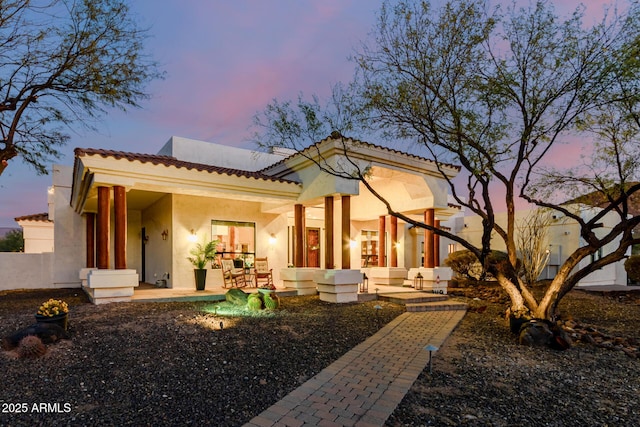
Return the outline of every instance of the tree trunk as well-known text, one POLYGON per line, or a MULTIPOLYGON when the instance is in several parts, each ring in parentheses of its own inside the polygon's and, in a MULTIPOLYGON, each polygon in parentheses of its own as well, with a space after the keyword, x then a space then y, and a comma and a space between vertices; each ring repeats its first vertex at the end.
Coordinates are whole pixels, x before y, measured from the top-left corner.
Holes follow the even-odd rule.
POLYGON ((505 276, 501 274, 497 274, 496 278, 498 282, 508 295, 511 301, 511 308, 510 306, 512 312, 519 312, 527 310, 524 299, 522 295, 516 286, 505 276))

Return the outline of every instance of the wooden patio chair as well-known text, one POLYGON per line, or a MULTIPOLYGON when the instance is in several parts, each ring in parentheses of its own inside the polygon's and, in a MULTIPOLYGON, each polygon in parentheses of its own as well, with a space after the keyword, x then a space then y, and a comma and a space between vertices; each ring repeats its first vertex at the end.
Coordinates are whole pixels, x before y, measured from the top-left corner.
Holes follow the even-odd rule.
POLYGON ((265 258, 255 258, 254 265, 254 275, 256 287, 260 287, 260 283, 264 281, 263 285, 273 285, 272 270, 268 266, 268 260, 265 256, 265 258))
POLYGON ((236 268, 232 259, 227 258, 223 258, 221 261, 224 284, 223 286, 224 288, 231 287, 242 287, 246 286, 245 273, 244 268, 236 268))

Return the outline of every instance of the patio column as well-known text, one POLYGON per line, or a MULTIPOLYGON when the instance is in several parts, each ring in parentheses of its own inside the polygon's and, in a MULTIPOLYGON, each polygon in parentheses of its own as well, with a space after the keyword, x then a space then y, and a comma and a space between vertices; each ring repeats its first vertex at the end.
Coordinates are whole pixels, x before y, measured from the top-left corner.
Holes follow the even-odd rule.
POLYGON ((325 243, 324 247, 325 255, 325 269, 334 269, 335 265, 334 260, 334 200, 333 196, 326 196, 324 200, 324 207, 325 237, 325 243))
POLYGON ((397 221, 397 217, 391 215, 390 220, 391 236, 390 267, 398 267, 397 246, 398 241, 397 234, 397 229, 398 225, 397 221))
MULTIPOLYGON (((424 259, 423 263, 425 268, 434 268, 434 234, 433 230, 425 229, 424 234, 424 259)), ((425 211, 424 217, 424 221, 426 225, 434 227, 435 212, 433 208, 425 211)))
POLYGON ((115 269, 126 269, 126 244, 127 222, 126 192, 124 187, 120 186, 114 186, 114 265, 115 269))
POLYGON ((385 267, 386 245, 385 239, 386 237, 385 233, 386 221, 386 217, 383 215, 379 217, 378 236, 378 267, 385 267))
POLYGON ((295 231, 294 240, 294 267, 304 267, 304 207, 300 204, 296 204, 294 207, 294 227, 295 231))
POLYGON ((99 186, 98 189, 98 202, 97 225, 96 239, 97 261, 97 265, 98 269, 109 269, 109 244, 110 222, 110 187, 99 186))
POLYGON ((341 227, 342 231, 342 269, 351 269, 350 244, 350 196, 346 195, 341 197, 342 205, 342 213, 341 217, 342 221, 341 227))
POLYGON ((96 246, 95 237, 95 220, 96 216, 94 212, 85 214, 86 226, 86 268, 95 268, 95 244, 96 246))
MULTIPOLYGON (((439 234, 435 234, 434 237, 434 267, 439 267, 440 265, 440 254, 439 250, 440 248, 440 238, 439 234)), ((440 228, 440 220, 436 219, 434 222, 435 228, 438 229, 440 228)))

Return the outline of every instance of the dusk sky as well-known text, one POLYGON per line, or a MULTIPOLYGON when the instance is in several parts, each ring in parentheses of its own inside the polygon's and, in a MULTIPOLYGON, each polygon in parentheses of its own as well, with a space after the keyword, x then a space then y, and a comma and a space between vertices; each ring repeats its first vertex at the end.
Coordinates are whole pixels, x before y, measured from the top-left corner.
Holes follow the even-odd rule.
MULTIPOLYGON (((295 99, 299 93, 327 96, 333 83, 350 81, 354 67, 348 57, 373 28, 382 1, 371 0, 132 0, 132 9, 144 27, 150 27, 148 49, 166 73, 166 80, 154 82, 147 88, 153 99, 143 103, 142 108, 124 113, 117 111, 109 112, 98 125, 98 134, 78 128, 63 152, 65 156, 54 162, 72 166, 74 147, 99 148, 155 154, 172 135, 254 149, 250 141, 252 117, 274 98, 281 100, 295 99)), ((36 176, 35 171, 16 157, 0 177, 0 227, 16 227, 15 217, 47 211, 47 187, 51 185, 51 176, 36 176)), ((584 0, 589 16, 601 16, 603 0, 584 0)), ((574 9, 580 2, 576 0, 559 0, 555 2, 558 13, 564 14, 574 9)))

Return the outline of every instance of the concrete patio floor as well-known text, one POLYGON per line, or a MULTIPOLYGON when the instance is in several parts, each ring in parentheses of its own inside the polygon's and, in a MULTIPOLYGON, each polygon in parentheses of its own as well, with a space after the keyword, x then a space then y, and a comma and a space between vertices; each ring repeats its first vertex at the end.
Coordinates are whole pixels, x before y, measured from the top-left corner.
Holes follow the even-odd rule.
MULTIPOLYGON (((215 287, 201 291, 198 291, 193 288, 159 288, 151 284, 146 283, 142 283, 134 290, 134 294, 131 298, 132 302, 160 302, 183 301, 216 301, 225 299, 225 294, 230 288, 215 287)), ((376 292, 382 294, 404 292, 416 292, 412 287, 395 286, 370 285, 368 293, 359 293, 359 300, 374 300, 376 292)), ((293 296, 297 295, 296 289, 277 287, 276 292, 279 296, 293 296)), ((242 290, 249 293, 257 292, 257 288, 253 287, 243 287, 242 290)))

